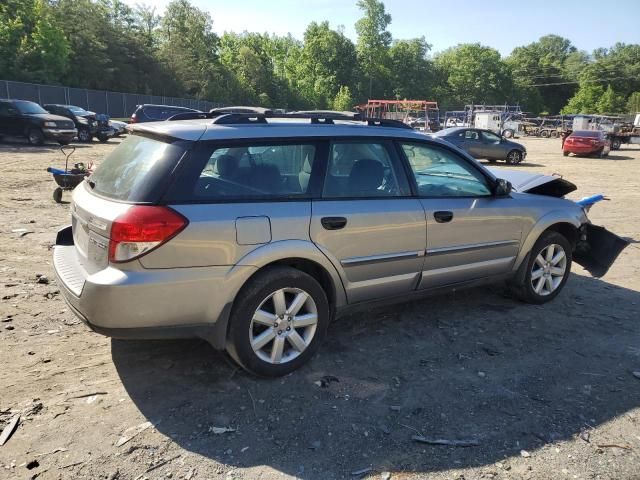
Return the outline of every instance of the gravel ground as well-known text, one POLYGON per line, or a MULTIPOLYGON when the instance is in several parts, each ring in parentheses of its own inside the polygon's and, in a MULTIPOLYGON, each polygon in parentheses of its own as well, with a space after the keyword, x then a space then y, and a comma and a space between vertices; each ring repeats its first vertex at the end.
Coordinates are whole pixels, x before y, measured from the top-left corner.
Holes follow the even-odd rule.
MULTIPOLYGON (((236 368, 227 357, 199 341, 134 342, 114 341, 89 332, 66 308, 53 277, 51 251, 57 229, 69 222, 68 205, 52 202, 54 184, 45 167, 65 165, 58 148, 0 144, 0 210, 2 217, 0 244, 0 431, 19 413, 19 427, 0 451, 0 478, 79 479, 341 478, 528 479, 640 479, 640 372, 640 305, 640 146, 626 147, 605 159, 562 157, 558 139, 522 139, 530 152, 522 170, 560 174, 580 186, 571 199, 602 192, 612 198, 593 207, 591 220, 633 241, 604 279, 592 279, 577 265, 562 295, 546 306, 525 305, 504 296, 501 287, 470 290, 347 317, 333 323, 326 342, 313 362, 293 374, 278 380, 256 380, 236 368), (467 446, 433 445, 412 441, 412 435, 472 443, 467 446)), ((118 141, 77 146, 73 161, 100 160, 118 141)))

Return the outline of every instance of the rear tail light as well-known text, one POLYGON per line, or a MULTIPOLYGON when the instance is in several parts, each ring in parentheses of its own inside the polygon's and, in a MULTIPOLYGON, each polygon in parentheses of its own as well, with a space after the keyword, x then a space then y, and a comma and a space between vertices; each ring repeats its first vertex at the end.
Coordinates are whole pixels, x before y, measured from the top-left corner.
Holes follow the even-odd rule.
POLYGON ((114 263, 125 262, 141 257, 168 241, 182 231, 188 224, 188 220, 177 212, 167 207, 159 206, 133 206, 112 223, 109 245, 109 261, 114 263))

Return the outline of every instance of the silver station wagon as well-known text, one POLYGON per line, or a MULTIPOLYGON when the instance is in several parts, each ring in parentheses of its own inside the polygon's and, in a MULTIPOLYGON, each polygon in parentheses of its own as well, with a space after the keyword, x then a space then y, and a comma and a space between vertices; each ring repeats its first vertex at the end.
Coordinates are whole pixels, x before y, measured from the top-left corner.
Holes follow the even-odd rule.
POLYGON ((328 112, 298 114, 200 114, 198 118, 140 124, 73 193, 71 207, 72 225, 59 231, 54 252, 54 266, 65 297, 72 310, 94 331, 114 338, 203 338, 219 349, 225 349, 245 369, 258 375, 275 376, 289 373, 309 360, 325 336, 329 322, 345 312, 383 302, 407 300, 442 289, 454 289, 483 282, 506 281, 513 293, 524 302, 549 302, 560 292, 568 278, 573 258, 597 276, 603 275, 627 243, 601 227, 591 225, 582 206, 561 197, 576 187, 557 177, 528 178, 520 171, 513 183, 500 179, 460 149, 391 121, 376 121, 328 112))

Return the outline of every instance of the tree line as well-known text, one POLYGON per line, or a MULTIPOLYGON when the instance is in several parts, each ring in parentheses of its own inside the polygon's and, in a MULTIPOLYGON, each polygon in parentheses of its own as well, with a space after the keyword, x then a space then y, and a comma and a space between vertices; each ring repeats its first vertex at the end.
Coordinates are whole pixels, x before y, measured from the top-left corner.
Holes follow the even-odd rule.
POLYGON ((640 44, 618 44, 589 53, 577 49, 568 39, 550 34, 528 45, 517 47, 504 59, 497 50, 479 43, 461 44, 435 54, 425 38, 393 39, 388 29, 392 19, 381 0, 357 0, 362 15, 355 25, 357 39, 355 43, 344 34, 343 28, 332 29, 327 21, 309 23, 302 39, 252 32, 215 34, 211 16, 186 0, 172 0, 161 16, 154 7, 142 5, 132 8, 118 0, 4 0, 0 5, 0 77, 5 79, 154 95, 185 96, 230 104, 250 104, 278 108, 351 110, 355 103, 366 102, 367 98, 437 100, 443 109, 457 109, 466 104, 518 104, 533 114, 580 113, 619 113, 640 111, 640 44))

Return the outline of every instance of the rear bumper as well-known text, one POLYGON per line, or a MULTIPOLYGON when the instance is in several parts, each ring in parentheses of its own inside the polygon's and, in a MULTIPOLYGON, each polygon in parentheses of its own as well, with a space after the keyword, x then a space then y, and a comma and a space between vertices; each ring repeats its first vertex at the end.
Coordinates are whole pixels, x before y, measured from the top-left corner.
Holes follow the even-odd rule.
MULTIPOLYGON (((98 272, 90 274, 86 271, 73 243, 71 226, 59 231, 54 250, 54 269, 62 294, 74 313, 95 332, 116 338, 154 339, 161 338, 204 338, 217 348, 224 348, 226 343, 226 328, 233 298, 240 287, 230 274, 232 268, 228 266, 166 269, 139 269, 135 271, 124 271, 109 266, 98 272)), ((239 269, 252 269, 252 267, 235 267, 234 272, 239 269)))
POLYGON ((565 152, 583 155, 586 155, 593 154, 601 150, 604 147, 581 147, 571 146, 569 147, 565 145, 563 148, 564 153, 565 152))

